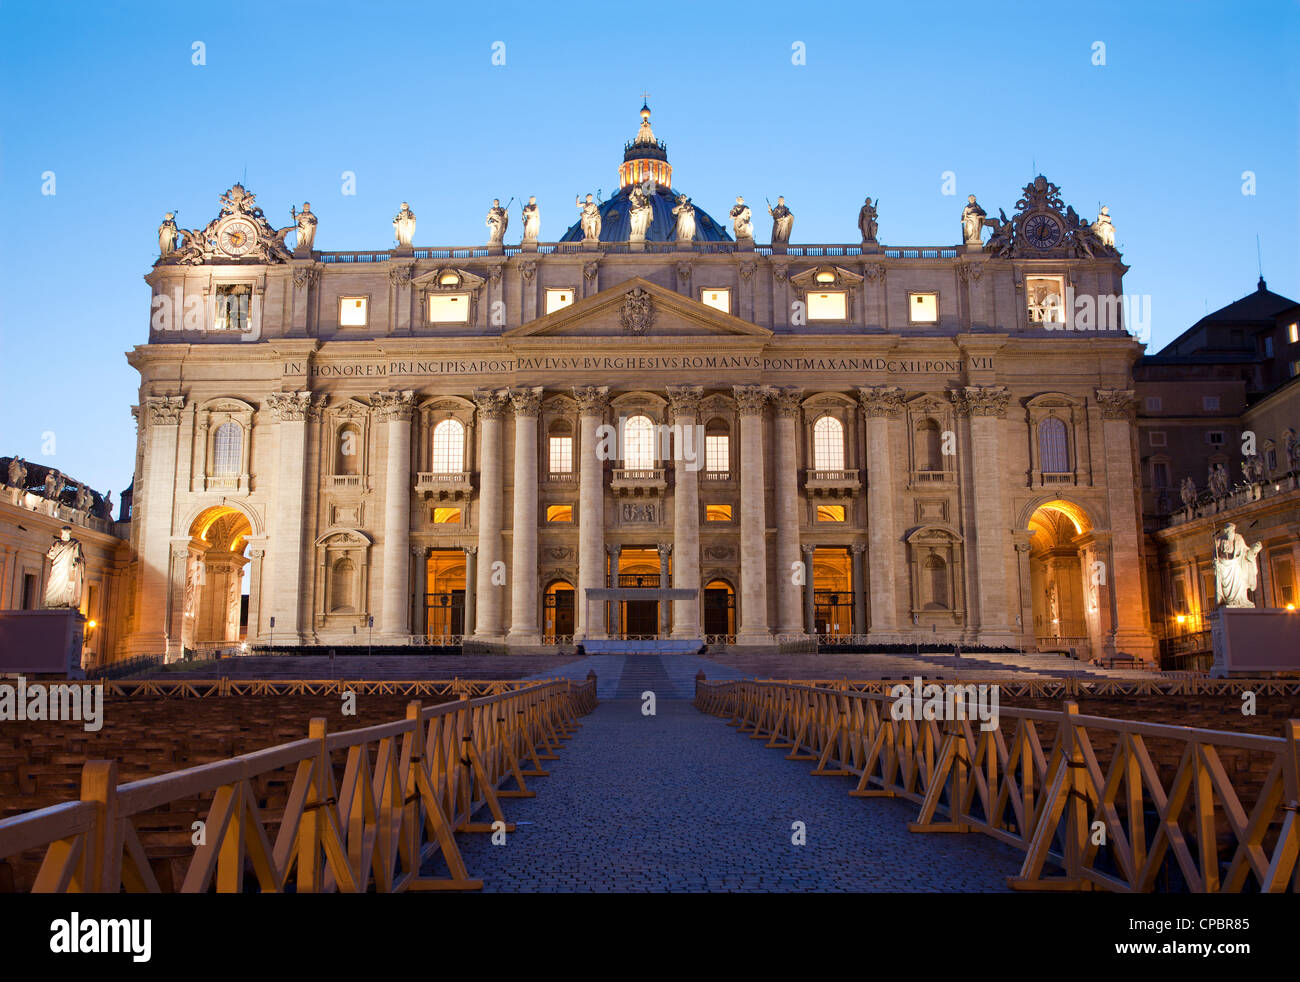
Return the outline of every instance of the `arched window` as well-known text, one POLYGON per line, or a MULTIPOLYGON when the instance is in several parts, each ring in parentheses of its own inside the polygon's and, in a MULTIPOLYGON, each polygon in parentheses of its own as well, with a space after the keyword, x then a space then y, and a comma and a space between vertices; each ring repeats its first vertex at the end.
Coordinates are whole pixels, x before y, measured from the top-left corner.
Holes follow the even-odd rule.
POLYGON ((705 430, 705 472, 727 473, 730 469, 729 427, 725 420, 716 418, 709 421, 705 430))
POLYGON ((337 435, 335 465, 335 475, 360 475, 361 444, 359 428, 354 424, 346 424, 339 428, 337 435))
POLYGON ((843 427, 839 420, 831 416, 821 416, 814 425, 814 469, 820 471, 844 470, 844 450, 843 427))
POLYGON ((242 431, 238 424, 231 422, 225 422, 217 428, 214 435, 214 463, 213 472, 214 476, 234 476, 240 474, 241 467, 242 431))
POLYGON ((941 449, 941 435, 939 425, 935 420, 927 418, 923 420, 917 425, 916 444, 916 453, 919 471, 943 471, 943 465, 941 449))
POLYGON ((553 474, 571 474, 573 470, 573 441, 571 424, 565 420, 556 420, 550 424, 548 431, 549 449, 548 447, 549 472, 553 474))
POLYGON ((1055 417, 1048 417, 1039 424, 1039 438, 1040 468, 1043 473, 1067 473, 1070 469, 1066 427, 1063 421, 1055 417))
POLYGON ((948 609, 949 605, 947 593, 947 567, 943 558, 932 554, 923 563, 925 588, 928 596, 925 606, 930 609, 948 609))
POLYGON ((354 609, 353 589, 355 580, 355 564, 349 559, 345 557, 336 560, 332 567, 330 580, 331 612, 347 612, 354 609))
POLYGON ((624 425, 624 468, 630 470, 649 470, 655 467, 655 432, 653 422, 643 414, 628 419, 624 425))
POLYGON ((459 473, 464 470, 464 425, 453 418, 441 421, 434 427, 432 453, 432 469, 434 473, 444 474, 459 473))

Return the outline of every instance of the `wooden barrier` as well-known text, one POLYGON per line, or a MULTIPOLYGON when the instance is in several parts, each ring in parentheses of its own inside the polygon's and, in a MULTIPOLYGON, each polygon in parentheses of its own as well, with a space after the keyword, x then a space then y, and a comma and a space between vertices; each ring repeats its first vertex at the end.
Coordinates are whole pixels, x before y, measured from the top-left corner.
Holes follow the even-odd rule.
MULTIPOLYGON (((1248 690, 1259 695, 1300 696, 1300 679, 1286 678, 1244 679, 1214 679, 1203 676, 1180 678, 1126 679, 1065 677, 1044 679, 1034 678, 1022 679, 941 673, 925 676, 924 682, 997 685, 1004 696, 1057 699, 1084 696, 1109 696, 1156 695, 1191 696, 1239 695, 1248 690)), ((912 684, 912 677, 902 679, 763 679, 759 681, 784 683, 843 691, 887 694, 896 684, 912 684)))
MULTIPOLYGON (((468 695, 474 697, 499 694, 550 680, 363 680, 355 679, 297 680, 232 679, 224 677, 210 680, 174 680, 156 679, 103 682, 106 696, 142 696, 162 698, 197 699, 236 696, 337 695, 349 689, 359 696, 370 694, 389 694, 419 697, 468 695)), ((102 680, 88 679, 89 684, 102 680)))
POLYGON ((901 797, 921 804, 912 832, 982 832, 1026 853, 1021 872, 1007 881, 1015 889, 1150 891, 1176 870, 1191 892, 1300 892, 1300 828, 1296 816, 1300 790, 1300 720, 1285 721, 1282 736, 1265 736, 1081 715, 1072 700, 1059 711, 999 707, 999 726, 983 730, 977 720, 893 719, 893 698, 886 693, 765 681, 697 682, 697 707, 771 747, 789 750, 786 759, 816 761, 813 775, 858 777, 854 797, 901 797), (1223 761, 1245 762, 1247 779, 1235 788, 1223 761))
POLYGON ((467 691, 457 700, 426 708, 410 702, 405 719, 356 730, 328 733, 324 719, 312 719, 307 738, 225 760, 119 785, 116 761, 88 761, 82 771, 81 799, 0 820, 0 858, 45 847, 33 892, 163 892, 135 818, 172 803, 210 797, 201 839, 190 849, 178 889, 182 892, 241 892, 250 873, 261 892, 329 892, 479 889, 483 881, 469 877, 454 834, 512 829, 501 809, 501 798, 534 795, 525 780, 547 775, 540 761, 552 758, 596 704, 595 683, 556 680, 527 684, 473 699, 467 691), (278 819, 259 808, 259 792, 270 776, 291 769, 286 802, 278 819), (449 875, 422 875, 421 867, 438 851, 449 875), (486 807, 493 822, 473 820, 486 807), (336 757, 344 762, 339 778, 336 757))

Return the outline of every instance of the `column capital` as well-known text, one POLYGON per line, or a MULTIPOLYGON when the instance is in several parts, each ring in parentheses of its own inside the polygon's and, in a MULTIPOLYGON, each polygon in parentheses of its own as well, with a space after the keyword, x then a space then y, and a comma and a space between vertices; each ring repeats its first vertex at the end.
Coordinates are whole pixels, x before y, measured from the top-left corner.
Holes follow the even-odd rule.
POLYGON ((772 391, 770 387, 759 385, 738 385, 733 387, 734 398, 738 404, 740 416, 760 416, 763 411, 765 404, 772 395, 772 391))
POLYGON ((616 558, 621 554, 622 544, 606 544, 605 549, 607 553, 611 557, 616 558))
POLYGON ((509 399, 508 393, 504 390, 477 390, 471 395, 478 409, 478 414, 481 419, 503 419, 506 413, 506 406, 509 399))
POLYGON ((1129 420, 1133 418, 1137 402, 1134 390, 1107 389, 1099 388, 1095 390, 1097 401, 1101 409, 1103 419, 1129 420))
POLYGON ((872 418, 898 419, 901 415, 903 403, 903 390, 896 386, 875 386, 873 387, 860 387, 858 391, 859 402, 865 417, 872 418))
POLYGON ((574 399, 579 403, 579 416, 593 416, 602 417, 608 407, 609 401, 609 390, 607 386, 576 386, 572 388, 574 399))
POLYGON ((670 409, 670 418, 676 418, 685 416, 695 419, 703 393, 703 387, 696 385, 670 385, 666 387, 670 409))
POLYGON ((371 404, 380 420, 391 421, 411 421, 414 405, 414 392, 410 390, 401 391, 390 390, 371 394, 371 404))
POLYGON ((851 544, 850 547, 852 554, 856 556, 864 554, 867 550, 868 546, 864 543, 857 542, 851 544))
POLYGON ((805 556, 811 558, 815 551, 816 546, 809 544, 800 544, 800 552, 805 556))
POLYGON ((797 419, 800 413, 804 390, 800 388, 782 388, 775 391, 772 397, 777 417, 782 418, 793 418, 797 419))
POLYGON ((466 545, 461 547, 468 556, 476 556, 478 551, 478 545, 466 545))
POLYGON ((267 403, 274 413, 277 422, 297 422, 319 418, 320 412, 328 398, 325 393, 315 394, 305 391, 272 393, 267 396, 267 403))
POLYGON ((657 548, 661 561, 672 554, 673 545, 670 541, 665 543, 658 543, 657 548))
POLYGON ((543 392, 542 386, 527 388, 518 388, 510 390, 509 397, 517 417, 535 417, 539 415, 543 392))
POLYGON ((152 425, 178 425, 180 420, 180 414, 185 404, 185 397, 180 395, 174 396, 158 396, 148 397, 144 400, 148 423, 152 425))
POLYGON ((962 416, 991 416, 1001 418, 1005 417, 1011 393, 1004 385, 979 385, 949 389, 948 394, 958 414, 962 416))

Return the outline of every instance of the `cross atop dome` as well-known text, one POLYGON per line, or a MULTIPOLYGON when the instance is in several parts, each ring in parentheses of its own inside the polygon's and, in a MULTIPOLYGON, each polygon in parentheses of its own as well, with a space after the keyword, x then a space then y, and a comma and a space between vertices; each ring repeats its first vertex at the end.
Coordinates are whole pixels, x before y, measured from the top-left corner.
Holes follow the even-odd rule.
POLYGON ((667 163, 666 144, 655 138, 649 122, 651 111, 648 106, 648 93, 643 93, 643 105, 640 110, 641 121, 635 140, 625 145, 624 163, 620 167, 620 189, 651 180, 666 187, 671 187, 671 166, 667 163))

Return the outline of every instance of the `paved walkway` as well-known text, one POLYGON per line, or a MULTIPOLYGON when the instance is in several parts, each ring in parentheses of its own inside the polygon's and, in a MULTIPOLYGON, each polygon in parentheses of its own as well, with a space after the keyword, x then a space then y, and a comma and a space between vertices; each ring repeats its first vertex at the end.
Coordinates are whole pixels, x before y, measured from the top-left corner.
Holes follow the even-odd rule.
POLYGON ((980 835, 914 834, 906 829, 918 809, 913 803, 848 797, 852 779, 811 776, 811 763, 786 761, 783 753, 739 734, 721 719, 702 714, 688 702, 664 697, 665 688, 682 684, 675 657, 655 665, 625 669, 616 683, 601 678, 599 685, 638 696, 603 702, 561 752, 561 760, 547 762, 550 777, 532 779, 537 798, 503 800, 506 817, 519 825, 504 846, 492 846, 489 835, 458 836, 468 868, 491 892, 544 892, 1005 891, 1005 877, 1019 871, 1021 855, 980 835), (639 697, 641 686, 658 692, 657 716, 643 717, 639 697), (792 822, 805 822, 807 844, 792 845, 792 822))

